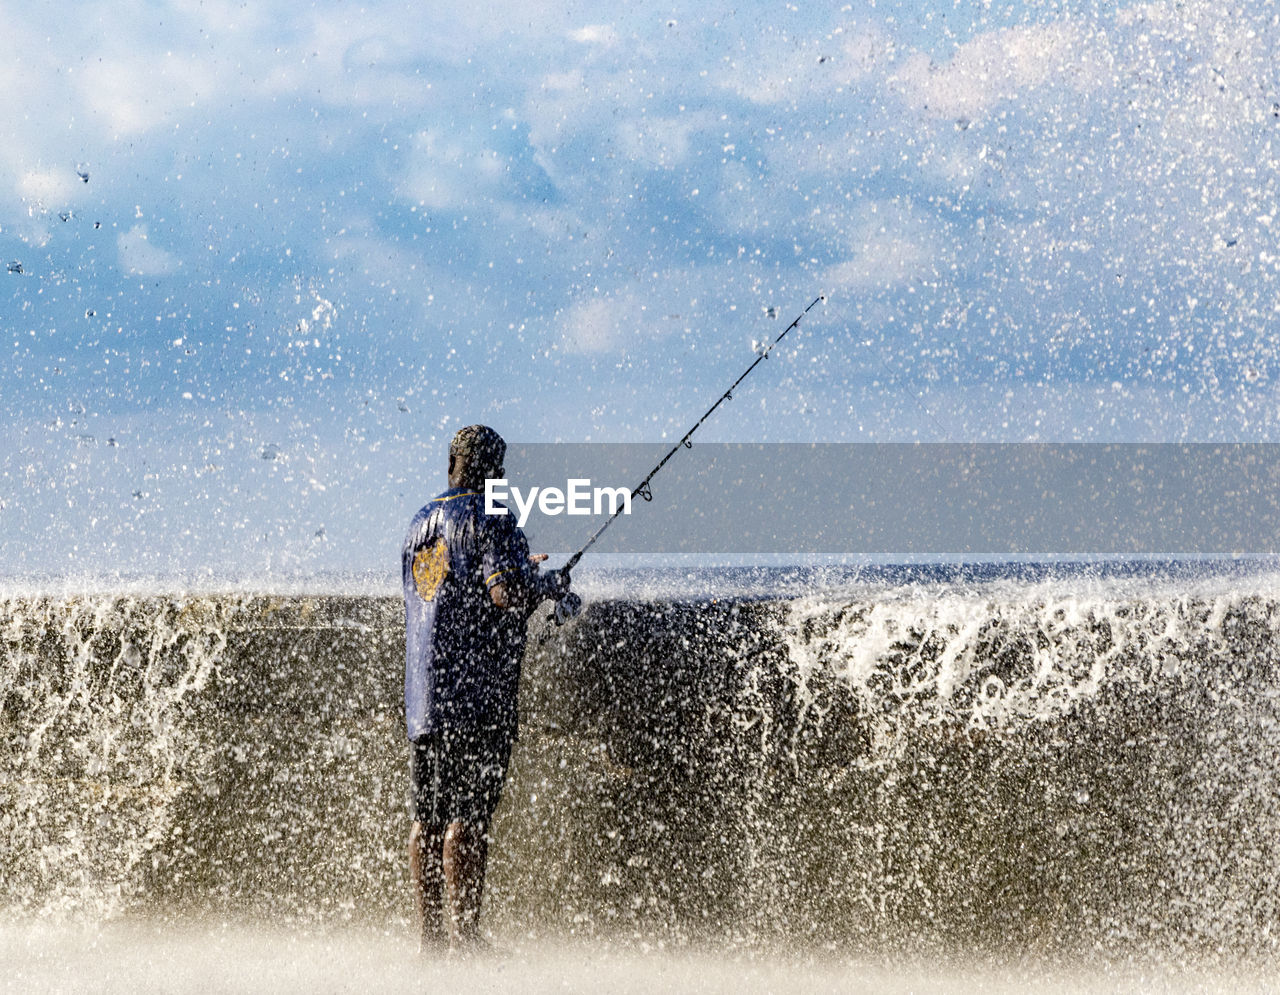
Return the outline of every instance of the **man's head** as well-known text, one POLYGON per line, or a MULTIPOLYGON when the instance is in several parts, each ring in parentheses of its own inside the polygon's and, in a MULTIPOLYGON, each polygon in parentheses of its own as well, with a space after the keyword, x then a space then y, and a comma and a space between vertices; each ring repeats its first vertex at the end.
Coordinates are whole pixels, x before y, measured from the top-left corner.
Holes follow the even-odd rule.
POLYGON ((506 445, 500 435, 490 427, 482 425, 471 425, 458 430, 450 444, 449 457, 449 484, 456 487, 483 488, 486 478, 502 476, 506 445))

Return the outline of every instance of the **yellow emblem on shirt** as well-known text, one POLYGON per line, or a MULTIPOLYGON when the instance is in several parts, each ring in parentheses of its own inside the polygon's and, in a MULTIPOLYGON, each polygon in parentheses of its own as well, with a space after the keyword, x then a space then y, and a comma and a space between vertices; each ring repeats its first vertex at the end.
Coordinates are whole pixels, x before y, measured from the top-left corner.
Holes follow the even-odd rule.
POLYGON ((446 545, 443 540, 438 540, 432 545, 421 550, 414 557, 412 571, 417 591, 425 601, 432 601, 449 572, 449 563, 446 545))

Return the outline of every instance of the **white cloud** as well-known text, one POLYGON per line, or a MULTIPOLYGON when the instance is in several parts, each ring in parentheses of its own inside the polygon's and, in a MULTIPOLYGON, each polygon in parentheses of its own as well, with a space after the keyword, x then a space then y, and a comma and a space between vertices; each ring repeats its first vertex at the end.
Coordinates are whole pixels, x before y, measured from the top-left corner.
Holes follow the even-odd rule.
POLYGON ((36 216, 69 207, 72 188, 77 182, 74 172, 75 157, 66 151, 70 132, 66 117, 76 112, 76 98, 58 57, 58 47, 49 44, 47 36, 18 16, 8 16, 0 30, 0 88, 7 97, 0 104, 0 131, 6 138, 0 145, 0 221, 11 233, 17 230, 30 242, 41 243, 48 239, 46 227, 36 216))
POLYGON ((1164 29, 1180 26, 1186 22, 1190 12, 1185 11, 1182 3, 1175 6, 1166 2, 1138 4, 1118 10, 1116 14, 1116 24, 1123 26, 1144 26, 1164 29))
POLYGON ((573 303, 561 314, 559 323, 561 347, 570 354, 597 354, 616 350, 644 348, 671 335, 687 332, 690 316, 701 312, 705 305, 707 285, 716 279, 713 275, 690 269, 652 273, 652 282, 629 283, 608 291, 592 290, 591 295, 573 303))
POLYGON ((848 225, 848 240, 853 251, 850 258, 827 269, 824 275, 824 286, 836 290, 864 291, 887 288, 932 271, 937 265, 941 248, 939 241, 927 222, 892 202, 872 202, 861 207, 861 215, 848 225))
POLYGON ((30 209, 44 211, 66 205, 75 191, 75 182, 77 178, 71 168, 60 170, 32 170, 21 175, 17 184, 17 192, 30 209))
POLYGON ((449 276, 447 269, 424 259, 421 254, 378 234, 375 226, 369 219, 347 218, 342 229, 348 234, 330 239, 327 248, 344 277, 359 276, 385 294, 394 295, 399 304, 420 308, 435 306, 446 312, 451 309, 475 307, 465 287, 459 287, 449 276))
POLYGON ((508 163, 496 151, 483 147, 470 147, 452 139, 442 129, 428 129, 417 134, 413 140, 413 153, 407 173, 396 189, 398 195, 434 210, 456 209, 475 200, 499 195, 503 187, 508 163))
POLYGON ((756 57, 742 59, 733 63, 720 74, 720 85, 754 103, 764 105, 773 105, 830 88, 831 78, 820 49, 811 45, 806 47, 763 51, 756 57))
MULTIPOLYGON (((71 210, 77 198, 79 182, 72 168, 58 169, 27 169, 20 161, 13 163, 10 167, 16 202, 11 202, 8 196, 0 196, 0 214, 9 233, 16 235, 29 245, 37 247, 47 245, 58 222, 57 217, 59 212, 71 210)), ((0 165, 0 178, 7 171, 0 165)))
POLYGON ((816 97, 830 96, 876 75, 882 75, 895 58, 897 47, 893 39, 880 24, 868 23, 838 27, 825 38, 798 43, 777 43, 764 38, 751 57, 736 59, 716 73, 719 85, 756 104, 774 105, 816 97))
POLYGON ((717 118, 711 112, 688 113, 677 117, 644 117, 631 120, 619 125, 618 134, 621 150, 630 162, 653 168, 666 168, 683 162, 689 157, 692 135, 697 131, 712 126, 717 118))
POLYGON ((570 32, 569 36, 573 41, 583 44, 594 44, 610 47, 617 44, 618 38, 616 30, 610 25, 588 25, 570 32))
POLYGON ((767 183, 758 171, 753 171, 741 162, 733 161, 722 167, 712 200, 723 228, 742 233, 756 233, 780 220, 778 210, 785 210, 785 201, 765 196, 762 189, 767 183))
POLYGON ((91 112, 104 120, 110 131, 123 136, 133 136, 173 122, 174 118, 198 102, 226 98, 228 81, 219 81, 213 69, 200 59, 189 54, 166 53, 104 60, 89 65, 79 78, 82 98, 91 112))
POLYGON ((613 351, 628 357, 659 350, 719 349, 723 343, 737 341, 745 348, 751 334, 776 334, 780 328, 766 313, 775 285, 750 268, 688 265, 644 272, 625 282, 580 290, 576 299, 556 316, 560 349, 571 354, 596 354, 613 351), (763 322, 763 326, 751 329, 751 321, 763 322))
POLYGON ((565 72, 548 74, 542 78, 541 89, 555 93, 567 93, 583 91, 585 86, 585 76, 579 69, 565 72))
POLYGON ((566 351, 571 353, 590 354, 605 352, 619 345, 623 339, 616 318, 615 306, 609 301, 602 298, 573 304, 563 318, 562 327, 562 340, 566 351))
POLYGON ((140 224, 118 236, 117 245, 120 269, 128 275, 159 276, 173 272, 182 264, 176 255, 160 247, 150 243, 146 225, 140 224))
POLYGON ((884 234, 851 259, 828 268, 824 275, 822 286, 842 290, 868 290, 889 287, 903 282, 912 276, 924 272, 932 260, 931 253, 917 242, 888 234, 884 234))
POLYGON ((980 34, 960 47, 949 61, 939 65, 922 53, 913 54, 890 79, 913 107, 924 108, 937 116, 976 117, 998 103, 1051 83, 1085 90, 1096 83, 1098 59, 1089 35, 1075 23, 1065 20, 1050 24, 1001 29, 980 34))
POLYGON ((247 4, 234 0, 169 0, 170 6, 196 24, 201 25, 204 33, 243 37, 247 40, 269 33, 273 27, 271 21, 272 3, 247 4))
POLYGON ((870 24, 840 31, 840 75, 847 84, 868 76, 887 65, 893 59, 896 49, 894 41, 879 24, 870 24))

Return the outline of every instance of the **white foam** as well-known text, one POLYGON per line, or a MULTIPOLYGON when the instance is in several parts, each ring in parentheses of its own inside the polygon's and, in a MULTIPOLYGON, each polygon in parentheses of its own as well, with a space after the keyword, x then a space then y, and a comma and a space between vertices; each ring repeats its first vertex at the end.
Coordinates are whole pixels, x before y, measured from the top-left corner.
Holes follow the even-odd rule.
POLYGON ((177 926, 119 922, 94 929, 72 929, 44 924, 21 923, 0 927, 0 961, 6 965, 0 984, 11 992, 54 991, 85 993, 278 993, 357 992, 361 995, 418 992, 610 993, 644 995, 660 992, 736 995, 753 992, 806 995, 816 992, 869 993, 989 993, 1184 992, 1267 989, 1271 977, 1264 967, 1245 965, 1166 966, 1155 963, 1096 964, 1071 967, 1022 960, 1008 967, 985 963, 979 958, 919 957, 908 951, 869 957, 799 955, 755 949, 673 950, 650 946, 498 940, 499 954, 471 960, 425 959, 418 955, 405 931, 394 933, 339 931, 305 933, 240 924, 177 926))
POLYGON ((880 724, 957 722, 986 730, 1009 722, 1058 718, 1113 680, 1140 687, 1176 678, 1181 666, 1193 660, 1202 667, 1233 652, 1224 622, 1229 613, 1246 614, 1280 638, 1280 623, 1267 608, 1280 592, 1280 574, 1266 573, 1248 576, 1065 576, 1028 582, 1005 577, 985 582, 850 585, 789 600, 785 608, 782 636, 802 678, 815 674, 831 675, 848 686, 880 724))

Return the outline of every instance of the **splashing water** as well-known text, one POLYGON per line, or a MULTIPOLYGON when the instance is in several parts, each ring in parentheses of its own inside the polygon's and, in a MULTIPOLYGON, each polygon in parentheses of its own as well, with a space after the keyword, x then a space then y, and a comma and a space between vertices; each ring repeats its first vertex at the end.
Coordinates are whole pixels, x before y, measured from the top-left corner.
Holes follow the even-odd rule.
POLYGON ((225 619, 214 604, 88 598, 5 601, 0 616, 0 689, 4 696, 0 825, 11 842, 0 879, 9 908, 48 914, 73 912, 100 919, 120 909, 170 862, 169 849, 181 845, 182 827, 172 823, 172 803, 187 786, 185 764, 192 747, 189 720, 193 700, 204 690, 226 645, 225 619))
MULTIPOLYGON (((1184 958, 1208 952, 1271 952, 1280 855, 1280 784, 1271 764, 1280 730, 1275 650, 1279 606, 1270 577, 1206 584, 1117 580, 870 585, 782 600, 597 601, 571 625, 531 642, 524 679, 522 733, 494 829, 486 917, 495 935, 541 942, 714 945, 761 951, 781 945, 851 956, 892 951, 1184 958)), ((18 929, 39 918, 107 923, 139 915, 409 932, 404 873, 404 743, 399 713, 403 612, 394 596, 11 596, 0 633, 4 752, 0 820, 11 844, 0 872, 4 917, 18 929)))

